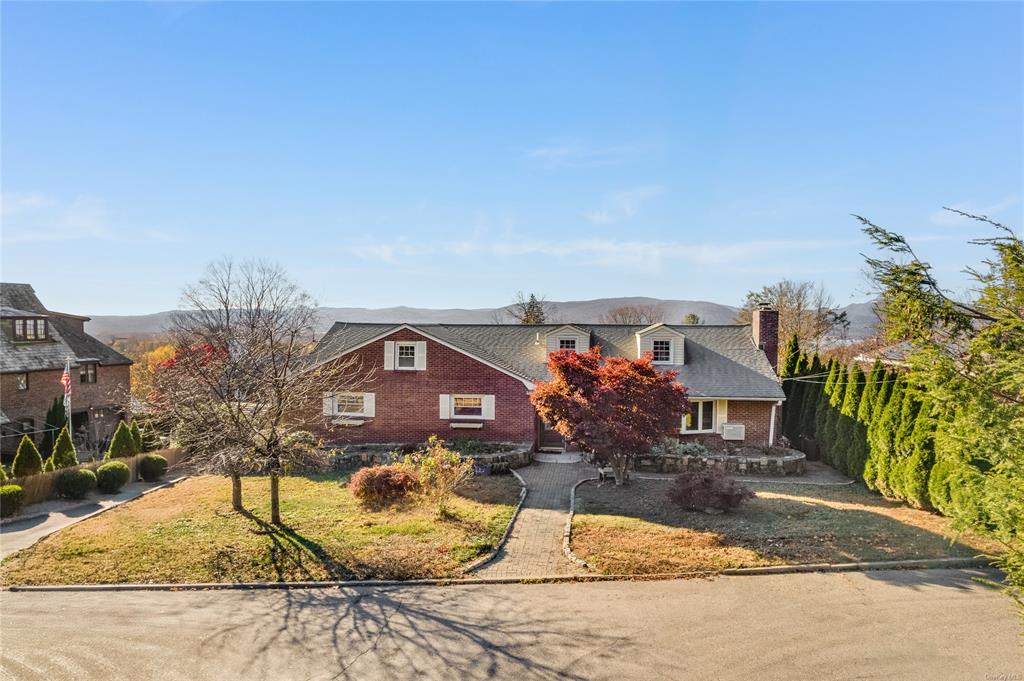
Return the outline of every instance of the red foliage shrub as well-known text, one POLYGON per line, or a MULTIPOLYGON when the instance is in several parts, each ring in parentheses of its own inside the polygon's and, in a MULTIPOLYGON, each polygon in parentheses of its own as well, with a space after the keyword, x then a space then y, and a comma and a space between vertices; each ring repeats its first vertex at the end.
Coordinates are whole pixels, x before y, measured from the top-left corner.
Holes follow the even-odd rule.
POLYGON ((398 501, 417 491, 420 486, 418 476, 414 470, 406 466, 395 464, 374 466, 360 469, 351 478, 348 484, 349 491, 361 502, 368 505, 379 505, 398 501))
POLYGON ((755 494, 741 483, 718 471, 712 470, 683 472, 675 478, 667 494, 673 503, 687 510, 719 509, 725 511, 737 508, 744 500, 754 498, 755 494))

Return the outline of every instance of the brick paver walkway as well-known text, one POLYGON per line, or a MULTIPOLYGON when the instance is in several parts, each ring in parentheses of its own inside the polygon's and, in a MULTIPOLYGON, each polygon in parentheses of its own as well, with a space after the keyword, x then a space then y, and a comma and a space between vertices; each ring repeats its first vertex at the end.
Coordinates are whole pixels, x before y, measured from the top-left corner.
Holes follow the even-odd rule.
POLYGON ((580 480, 595 477, 595 467, 584 463, 565 464, 536 462, 517 471, 526 483, 528 492, 522 508, 514 524, 508 541, 495 559, 475 573, 482 577, 529 577, 581 573, 585 571, 567 559, 563 553, 562 540, 568 513, 571 487, 580 480))

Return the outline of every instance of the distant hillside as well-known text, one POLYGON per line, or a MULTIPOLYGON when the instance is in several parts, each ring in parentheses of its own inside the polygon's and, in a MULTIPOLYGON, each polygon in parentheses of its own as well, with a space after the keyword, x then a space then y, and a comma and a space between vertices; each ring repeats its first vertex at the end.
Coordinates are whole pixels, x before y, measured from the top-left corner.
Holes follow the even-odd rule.
MULTIPOLYGON (((668 300, 643 297, 623 297, 580 301, 552 302, 551 321, 562 322, 598 323, 611 309, 631 305, 659 305, 665 312, 665 322, 680 323, 687 314, 695 313, 707 324, 733 323, 738 311, 736 307, 704 301, 668 300)), ((511 318, 501 312, 502 308, 452 309, 434 309, 399 306, 386 308, 320 307, 318 335, 323 333, 336 321, 392 323, 480 323, 511 322, 511 318)), ((88 332, 107 342, 114 337, 146 337, 158 334, 167 328, 171 312, 166 311, 147 315, 129 316, 95 316, 85 325, 88 332)), ((844 307, 851 322, 849 337, 860 338, 871 334, 876 323, 869 302, 844 307)))

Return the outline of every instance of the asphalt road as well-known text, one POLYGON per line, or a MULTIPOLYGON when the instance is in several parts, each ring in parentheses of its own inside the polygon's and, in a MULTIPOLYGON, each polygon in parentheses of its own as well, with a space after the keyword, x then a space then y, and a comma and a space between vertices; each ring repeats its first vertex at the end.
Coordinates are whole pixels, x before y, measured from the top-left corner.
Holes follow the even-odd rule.
POLYGON ((1010 600, 971 580, 982 571, 931 571, 759 576, 664 582, 381 588, 279 591, 0 593, 1 670, 5 678, 20 679, 314 680, 445 679, 882 679, 957 680, 1024 679, 1024 637, 1010 600))

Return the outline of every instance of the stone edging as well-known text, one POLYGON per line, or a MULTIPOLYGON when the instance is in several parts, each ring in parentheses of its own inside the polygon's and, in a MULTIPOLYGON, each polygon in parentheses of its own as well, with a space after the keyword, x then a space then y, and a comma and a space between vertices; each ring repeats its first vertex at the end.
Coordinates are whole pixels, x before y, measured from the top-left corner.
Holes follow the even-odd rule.
POLYGON ((640 581, 661 581, 673 579, 708 578, 719 576, 752 576, 820 572, 827 573, 884 570, 906 570, 992 568, 992 559, 983 557, 970 558, 950 558, 827 564, 799 564, 673 573, 600 575, 556 575, 528 577, 463 579, 369 580, 307 582, 260 582, 161 584, 156 583, 25 586, 3 586, 0 591, 17 592, 159 591, 228 590, 278 590, 326 588, 454 586, 467 586, 497 584, 531 584, 569 582, 640 581))
MULTIPOLYGON (((34 543, 12 553, 8 557, 12 556, 31 547, 51 535, 70 526, 141 498, 153 492, 171 487, 191 476, 184 475, 143 491, 138 496, 115 503, 109 506, 102 507, 91 513, 76 518, 74 522, 55 529, 38 537, 34 543)), ((53 513, 63 513, 91 505, 96 502, 78 504, 59 511, 41 513, 25 516, 19 516, 7 519, 4 525, 8 525, 17 522, 43 517, 47 517, 53 513)))
POLYGON ((520 496, 517 504, 501 538, 488 554, 479 558, 461 571, 464 574, 468 574, 482 568, 493 560, 508 541, 514 524, 517 518, 528 493, 528 488, 525 481, 515 469, 510 469, 510 471, 516 478, 521 486, 520 496))
POLYGON ((586 478, 575 483, 570 491, 570 498, 569 511, 563 535, 563 553, 570 561, 586 569, 592 569, 589 564, 575 555, 571 549, 571 539, 572 523, 575 512, 575 500, 576 490, 582 483, 598 480, 600 478, 586 478))
MULTIPOLYGON (((766 478, 732 478, 738 482, 762 484, 787 484, 829 487, 834 486, 847 486, 855 484, 856 480, 849 480, 845 482, 818 482, 797 480, 766 478)), ((658 476, 636 474, 635 478, 641 480, 664 481, 670 481, 674 479, 673 474, 662 474, 658 476)))

